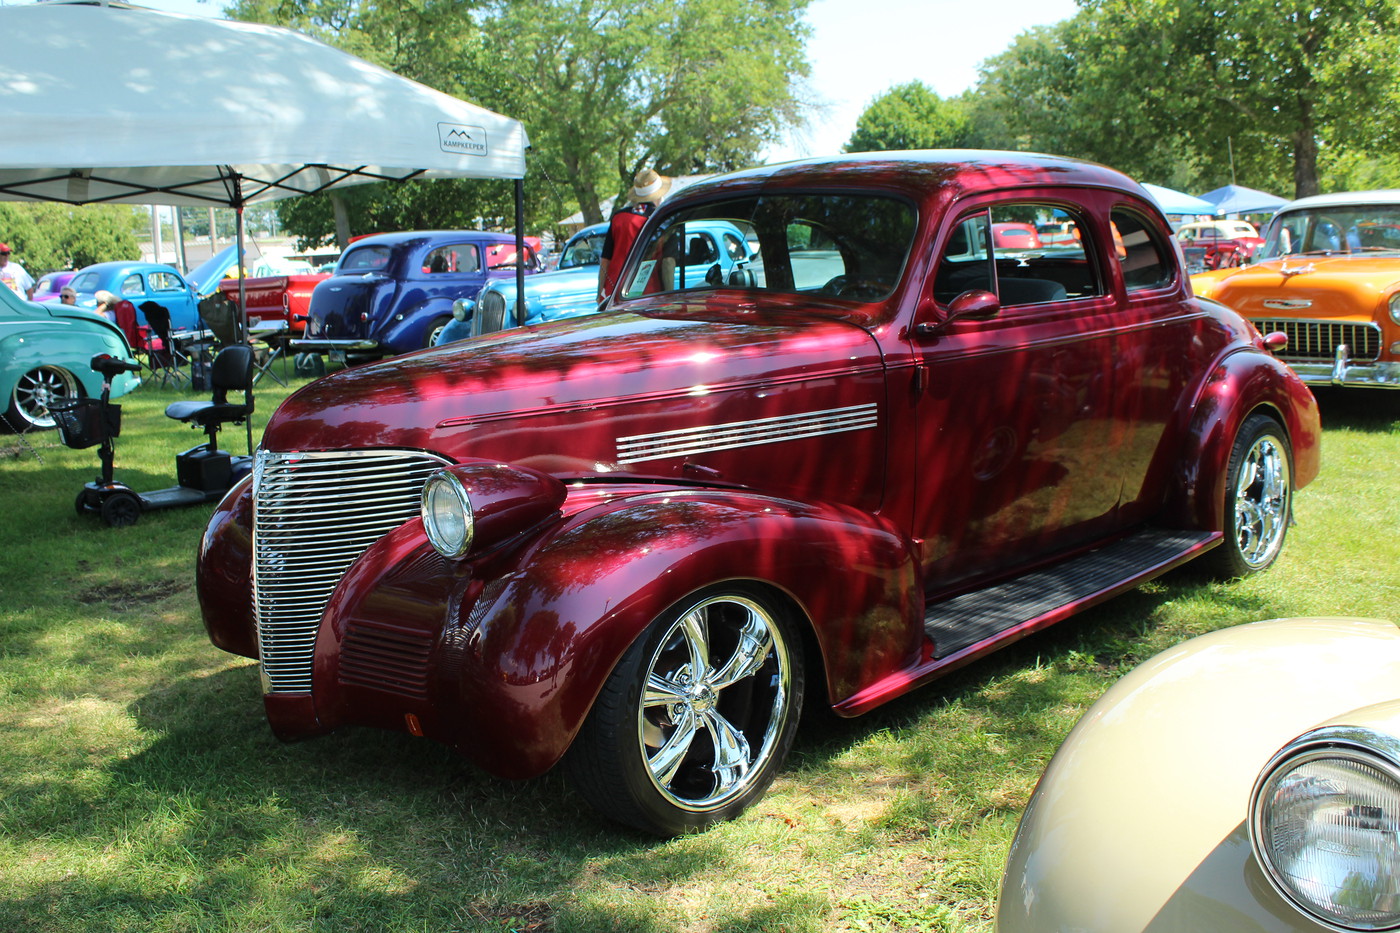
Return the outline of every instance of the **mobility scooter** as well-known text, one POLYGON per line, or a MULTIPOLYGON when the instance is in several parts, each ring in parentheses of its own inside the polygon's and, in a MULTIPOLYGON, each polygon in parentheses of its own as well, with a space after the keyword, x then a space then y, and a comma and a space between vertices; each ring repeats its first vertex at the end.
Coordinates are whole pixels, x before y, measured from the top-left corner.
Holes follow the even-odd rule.
POLYGON ((120 433, 120 406, 110 402, 111 379, 119 372, 139 370, 141 364, 103 354, 93 357, 90 366, 104 377, 100 399, 77 399, 73 405, 52 409, 65 445, 78 450, 100 444, 101 476, 85 485, 74 503, 78 514, 99 514, 110 527, 135 525, 142 512, 215 501, 251 470, 251 456, 234 456, 218 448, 217 436, 220 425, 242 423, 253 410, 252 381, 254 369, 253 350, 245 344, 226 346, 216 357, 209 372, 214 394, 211 401, 177 401, 166 407, 166 416, 204 429, 208 440, 176 456, 177 486, 142 493, 113 478, 114 440, 120 433), (242 401, 229 401, 229 394, 241 390, 242 401))

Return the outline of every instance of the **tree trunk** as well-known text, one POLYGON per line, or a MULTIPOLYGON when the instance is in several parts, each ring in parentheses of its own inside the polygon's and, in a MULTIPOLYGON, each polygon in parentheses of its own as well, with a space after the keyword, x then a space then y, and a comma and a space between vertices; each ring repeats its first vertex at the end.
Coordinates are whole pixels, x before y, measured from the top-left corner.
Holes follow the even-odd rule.
POLYGON ((1302 124, 1294 137, 1294 198, 1302 198, 1320 193, 1317 169, 1318 148, 1310 106, 1305 104, 1301 120, 1302 124))
POLYGON ((338 193, 332 192, 329 195, 333 211, 336 243, 339 249, 343 251, 348 244, 351 233, 347 208, 344 201, 338 193))

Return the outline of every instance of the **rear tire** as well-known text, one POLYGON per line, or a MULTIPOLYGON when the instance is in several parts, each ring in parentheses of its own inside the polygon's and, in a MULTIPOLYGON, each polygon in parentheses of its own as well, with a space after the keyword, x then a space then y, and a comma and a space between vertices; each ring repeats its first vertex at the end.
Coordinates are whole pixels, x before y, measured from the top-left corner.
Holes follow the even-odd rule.
POLYGON ((57 423, 51 409, 70 403, 79 396, 79 382, 68 370, 53 366, 40 366, 24 373, 16 383, 11 393, 4 421, 14 432, 55 428, 57 423))
POLYGON ((789 613, 763 590, 727 584, 696 592, 658 617, 631 646, 611 674, 564 762, 575 789, 607 818, 662 836, 676 835, 736 817, 764 794, 791 749, 804 693, 803 645, 789 613))
POLYGON ((1224 579, 1240 578, 1266 569, 1274 563, 1282 549, 1292 515, 1292 454, 1286 433, 1277 420, 1265 414, 1253 414, 1247 418, 1237 434, 1228 463, 1224 507, 1225 541, 1208 555, 1208 567, 1214 576, 1224 579))

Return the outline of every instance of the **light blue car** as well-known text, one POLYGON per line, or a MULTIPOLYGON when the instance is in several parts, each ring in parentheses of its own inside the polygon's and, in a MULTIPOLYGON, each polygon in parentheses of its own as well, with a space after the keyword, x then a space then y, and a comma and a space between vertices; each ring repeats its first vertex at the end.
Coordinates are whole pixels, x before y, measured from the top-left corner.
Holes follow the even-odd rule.
MULTIPOLYGON (((531 325, 593 313, 597 310, 598 273, 608 222, 585 227, 566 242, 557 270, 528 277, 525 284, 525 320, 516 321, 516 283, 513 278, 493 281, 473 300, 460 300, 453 305, 454 320, 439 334, 438 345, 493 332, 522 324, 531 325)), ((686 224, 685 266, 682 274, 690 280, 705 281, 717 266, 724 281, 732 270, 749 259, 750 249, 740 228, 722 220, 686 224)))

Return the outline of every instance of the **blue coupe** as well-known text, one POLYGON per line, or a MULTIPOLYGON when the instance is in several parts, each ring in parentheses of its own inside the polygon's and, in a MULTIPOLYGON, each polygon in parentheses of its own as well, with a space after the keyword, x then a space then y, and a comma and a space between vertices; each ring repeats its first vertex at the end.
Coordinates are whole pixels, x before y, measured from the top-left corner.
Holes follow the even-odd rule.
MULTIPOLYGON (((608 223, 592 224, 575 234, 566 244, 556 271, 533 276, 525 282, 525 320, 516 321, 516 281, 499 279, 483 289, 474 302, 458 301, 453 310, 455 320, 441 334, 438 343, 442 344, 523 324, 537 324, 592 313, 597 310, 598 272, 608 223)), ((713 221, 686 224, 683 268, 678 274, 689 282, 714 284, 718 281, 727 281, 730 273, 748 263, 751 252, 743 232, 732 223, 713 221)))

